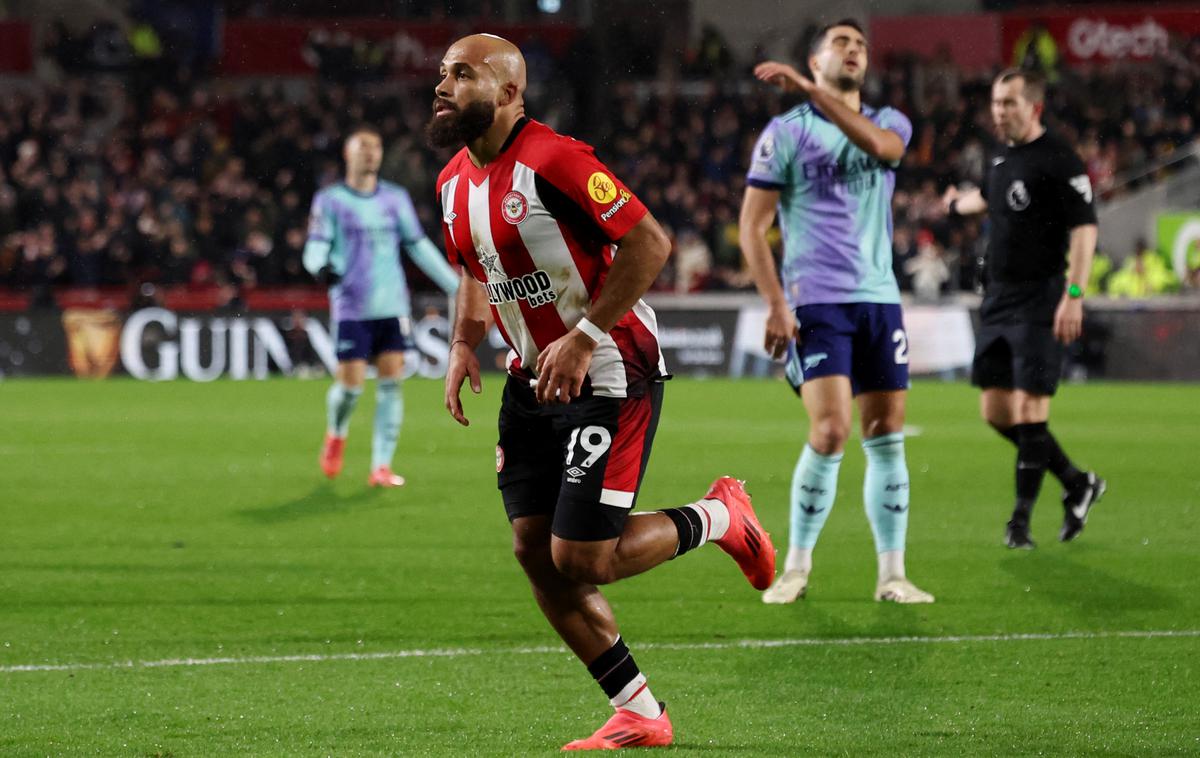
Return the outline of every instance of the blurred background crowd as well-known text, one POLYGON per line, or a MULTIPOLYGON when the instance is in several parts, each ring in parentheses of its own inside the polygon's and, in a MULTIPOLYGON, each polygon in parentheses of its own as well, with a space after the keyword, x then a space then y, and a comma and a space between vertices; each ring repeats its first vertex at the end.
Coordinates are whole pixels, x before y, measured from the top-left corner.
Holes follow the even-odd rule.
MULTIPOLYGON (((311 197, 318 188, 340 179, 340 142, 349 126, 368 121, 382 130, 387 150, 381 175, 410 189, 430 237, 441 244, 432 183, 447 156, 428 149, 422 141, 435 79, 396 75, 398 49, 333 30, 308 35, 302 53, 316 75, 301 79, 214 76, 212 51, 191 37, 172 39, 171 26, 133 18, 79 32, 58 24, 40 38, 35 77, 11 83, 0 103, 0 287, 39 293, 59 285, 219 287, 236 294, 249 288, 312 283, 300 264, 311 197)), ((531 68, 529 115, 594 145, 598 153, 640 196, 673 236, 674 252, 655 289, 679 292, 752 289, 737 246, 738 212, 751 145, 769 119, 795 103, 750 77, 750 68, 768 52, 738 57, 711 26, 679 54, 655 53, 631 33, 625 68, 588 64, 600 44, 584 30, 565 55, 555 56, 535 44, 526 46, 531 68)), ((903 288, 926 300, 977 287, 986 230, 980 220, 947 219, 939 197, 951 184, 980 183, 993 141, 989 112, 991 71, 967 73, 943 51, 930 56, 874 56, 865 102, 896 107, 912 118, 913 138, 899 174, 895 202, 895 267, 903 288)), ((1035 35, 1013 50, 1014 61, 1044 69, 1051 82, 1046 121, 1076 146, 1100 198, 1109 202, 1179 166, 1197 138, 1196 109, 1200 87, 1200 37, 1177 41, 1166 59, 1066 68, 1035 35)), ((1182 281, 1143 241, 1136 250, 1104 250, 1122 265, 1100 260, 1092 291, 1135 297, 1200 285, 1200 259, 1182 281)), ((798 62, 813 27, 798 31, 790 56, 798 62)), ((270 4, 241 3, 237 11, 252 16, 270 4)), ((429 285, 415 269, 411 274, 418 290, 429 285)))

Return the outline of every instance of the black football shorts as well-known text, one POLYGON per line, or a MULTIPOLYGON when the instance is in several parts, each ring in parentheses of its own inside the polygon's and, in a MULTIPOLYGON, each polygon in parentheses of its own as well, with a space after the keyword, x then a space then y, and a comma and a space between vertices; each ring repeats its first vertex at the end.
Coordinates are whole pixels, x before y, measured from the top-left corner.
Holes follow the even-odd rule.
POLYGON ((1013 323, 1009 324, 982 326, 977 336, 975 354, 972 369, 972 384, 982 388, 1019 389, 1034 395, 1053 396, 1058 386, 1065 353, 1064 346, 1055 339, 1052 328, 1041 324, 1013 323))
POLYGON ((644 396, 624 398, 591 396, 578 398, 567 405, 540 406, 528 381, 509 375, 505 386, 499 417, 499 440, 496 451, 498 484, 509 520, 532 515, 553 515, 552 533, 565 540, 600 541, 618 537, 633 507, 649 457, 661 409, 663 390, 662 382, 652 382, 644 396))

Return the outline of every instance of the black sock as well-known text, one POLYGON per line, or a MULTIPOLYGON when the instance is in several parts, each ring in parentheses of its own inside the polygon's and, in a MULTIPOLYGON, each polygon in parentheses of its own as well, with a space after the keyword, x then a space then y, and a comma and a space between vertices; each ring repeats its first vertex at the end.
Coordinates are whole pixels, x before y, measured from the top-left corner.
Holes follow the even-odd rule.
POLYGON ((1047 466, 1047 441, 1048 435, 1044 423, 1039 424, 1024 424, 1015 426, 1018 436, 1018 452, 1016 466, 1016 504, 1013 515, 1013 520, 1028 523, 1033 507, 1037 499, 1047 466))
POLYGON ((625 643, 619 636, 613 645, 587 666, 589 672, 598 683, 610 700, 616 697, 626 686, 640 675, 640 671, 625 643))
POLYGON ((1019 445, 1019 439, 1016 425, 1003 429, 992 426, 998 434, 1007 439, 1015 445, 1019 445))
POLYGON ((678 508, 664 509, 660 511, 666 515, 672 520, 678 531, 678 546, 672 558, 678 557, 700 545, 704 534, 702 516, 693 508, 678 508))
POLYGON ((1048 421, 1034 424, 1016 425, 1003 429, 993 427, 999 434, 1009 440, 1015 445, 1019 446, 1019 431, 1020 426, 1041 427, 1046 433, 1046 468, 1059 480, 1063 487, 1069 490, 1077 488, 1086 481, 1086 474, 1073 465, 1052 434, 1048 430, 1048 421))
POLYGON ((1086 481, 1086 474, 1074 466, 1048 429, 1048 425, 1044 422, 1040 425, 1045 429, 1047 461, 1047 468, 1061 483, 1063 487, 1069 490, 1077 488, 1086 481))

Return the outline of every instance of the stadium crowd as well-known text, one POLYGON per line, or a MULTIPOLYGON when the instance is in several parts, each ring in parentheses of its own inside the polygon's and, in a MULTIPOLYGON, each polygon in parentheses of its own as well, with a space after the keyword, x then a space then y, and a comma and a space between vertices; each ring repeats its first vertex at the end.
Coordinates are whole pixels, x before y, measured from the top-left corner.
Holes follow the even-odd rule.
MULTIPOLYGON (((410 188, 431 238, 439 240, 432 182, 445 157, 425 148, 422 131, 429 110, 430 88, 371 83, 354 87, 328 81, 246 84, 207 78, 155 83, 148 97, 133 96, 119 75, 66 74, 8 95, 0 104, 0 286, 33 291, 60 284, 88 286, 144 283, 242 288, 309 282, 300 264, 310 198, 317 188, 340 178, 340 138, 351 124, 370 121, 382 130, 387 148, 382 175, 410 188)), ((610 87, 597 109, 605 118, 576 118, 578 85, 561 75, 533 88, 529 113, 593 144, 672 233, 676 250, 656 289, 680 291, 751 288, 737 245, 737 220, 747 158, 760 128, 791 104, 722 57, 721 74, 675 86, 629 81, 610 87)), ((981 240, 979 221, 947 220, 939 195, 950 183, 980 182, 992 138, 988 111, 990 75, 967 76, 945 56, 876 61, 865 100, 902 109, 913 120, 913 138, 898 178, 895 206, 896 269, 903 286, 922 298, 974 287, 981 240)), ((1121 190, 1122 178, 1198 137, 1192 108, 1200 96, 1200 40, 1192 40, 1167 62, 1057 72, 1047 107, 1049 123, 1076 144, 1101 198, 1121 190)), ((414 270, 416 288, 431 286, 414 270)))

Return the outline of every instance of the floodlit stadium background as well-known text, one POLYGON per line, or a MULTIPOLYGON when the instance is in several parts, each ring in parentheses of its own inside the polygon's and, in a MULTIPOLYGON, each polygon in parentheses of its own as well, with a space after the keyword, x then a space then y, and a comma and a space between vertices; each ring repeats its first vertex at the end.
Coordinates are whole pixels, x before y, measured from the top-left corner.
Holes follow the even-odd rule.
MULTIPOLYGON (((299 265, 313 191, 340 178, 340 141, 347 126, 369 120, 385 134, 384 177, 410 188, 431 239, 440 240, 432 183, 445 158, 422 144, 437 63, 448 41, 470 31, 493 31, 521 44, 530 66, 529 115, 590 143, 672 233, 673 256, 651 292, 673 381, 643 500, 649 508, 697 497, 715 473, 744 475, 780 545, 786 540, 786 483, 806 428, 802 412, 760 349, 763 310, 739 255, 736 222, 750 149, 761 127, 793 102, 750 77, 751 64, 768 57, 798 62, 816 25, 850 15, 864 21, 872 48, 865 102, 899 107, 915 124, 895 195, 895 270, 904 290, 915 384, 911 399, 913 491, 912 568, 940 599, 931 609, 881 609, 869 602, 869 543, 850 455, 808 602, 767 610, 718 556, 698 555, 612 591, 626 635, 675 715, 681 749, 729 754, 1158 754, 1196 751, 1200 669, 1195 451, 1200 442, 1200 125, 1200 4, 843 2, 563 0, 118 2, 0 1, 0 532, 0 754, 546 754, 589 729, 603 703, 534 609, 515 563, 490 468, 499 377, 468 403, 471 430, 456 430, 440 407, 448 338, 446 301, 415 267, 408 270, 420 307, 398 466, 412 484, 397 496, 367 495, 358 480, 323 484, 316 466, 324 380, 334 361, 324 295, 299 265), (1083 339, 1072 348, 1055 416, 1077 456, 1106 473, 1112 489, 1078 544, 1012 557, 999 546, 1011 483, 1011 452, 978 421, 975 394, 966 385, 986 224, 946 217, 938 199, 947 185, 979 182, 991 142, 987 105, 992 74, 1013 63, 1040 68, 1051 79, 1047 123, 1077 146, 1096 191, 1101 233, 1083 339)), ((1057 505, 1049 485, 1039 509, 1048 536, 1057 505)), ((492 367, 503 357, 498 334, 482 349, 492 367)))

